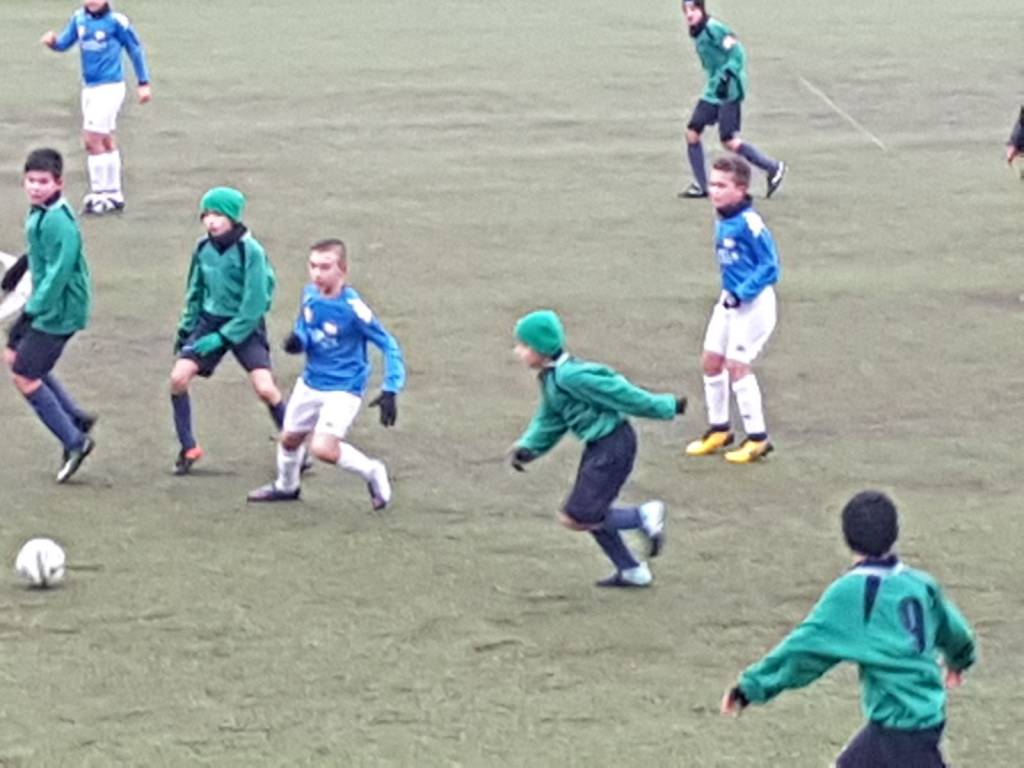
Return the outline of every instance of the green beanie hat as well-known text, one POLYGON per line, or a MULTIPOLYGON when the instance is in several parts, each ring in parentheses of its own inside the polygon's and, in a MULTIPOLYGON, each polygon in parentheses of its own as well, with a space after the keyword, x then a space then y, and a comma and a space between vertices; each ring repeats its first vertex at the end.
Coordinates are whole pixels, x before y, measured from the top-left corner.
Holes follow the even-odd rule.
POLYGON ((228 187, 216 187, 209 190, 203 195, 200 205, 200 215, 206 212, 215 212, 226 216, 236 222, 241 222, 246 202, 246 197, 236 189, 228 187))
POLYGON ((563 350, 565 343, 565 331, 559 316, 552 310, 538 310, 524 316, 516 323, 515 334, 520 341, 542 355, 552 357, 563 350))

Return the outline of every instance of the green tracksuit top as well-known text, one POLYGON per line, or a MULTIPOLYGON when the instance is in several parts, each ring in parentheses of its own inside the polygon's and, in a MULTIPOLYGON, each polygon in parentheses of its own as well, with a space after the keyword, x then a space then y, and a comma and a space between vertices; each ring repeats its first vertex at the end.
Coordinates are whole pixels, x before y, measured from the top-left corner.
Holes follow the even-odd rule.
POLYGON ((239 228, 236 238, 220 239, 220 245, 212 237, 201 240, 194 253, 190 267, 184 308, 179 325, 180 329, 189 332, 197 325, 200 312, 210 315, 231 318, 218 331, 231 344, 237 344, 245 340, 257 327, 260 321, 270 309, 276 284, 276 275, 261 244, 243 228, 239 228))
POLYGON ((806 619, 764 658, 744 671, 738 686, 751 703, 766 702, 785 690, 807 685, 843 660, 858 664, 862 691, 862 708, 868 720, 890 728, 906 730, 930 729, 944 722, 947 696, 939 660, 940 653, 952 670, 963 670, 974 664, 976 651, 973 631, 956 606, 944 597, 942 590, 930 574, 906 566, 895 558, 864 560, 829 586, 806 619))
POLYGON ((74 213, 65 198, 61 197, 47 207, 33 206, 28 213, 25 227, 29 269, 32 275, 33 291, 23 311, 33 317, 32 326, 36 330, 55 335, 68 335, 85 328, 90 317, 92 298, 90 271, 86 259, 81 233, 74 213))
POLYGON ((604 365, 580 360, 564 354, 539 374, 541 401, 534 417, 516 445, 540 455, 552 449, 568 430, 584 442, 591 443, 613 432, 629 415, 669 421, 675 417, 676 399, 672 394, 653 394, 630 383, 624 376, 604 365))
POLYGON ((709 17, 700 33, 694 39, 697 53, 707 77, 707 82, 701 99, 712 104, 719 104, 725 101, 741 101, 746 97, 748 82, 745 49, 729 27, 716 19, 709 17), (727 72, 731 74, 727 97, 723 99, 718 94, 719 85, 727 72), (727 49, 724 44, 727 37, 732 37, 733 45, 727 49))

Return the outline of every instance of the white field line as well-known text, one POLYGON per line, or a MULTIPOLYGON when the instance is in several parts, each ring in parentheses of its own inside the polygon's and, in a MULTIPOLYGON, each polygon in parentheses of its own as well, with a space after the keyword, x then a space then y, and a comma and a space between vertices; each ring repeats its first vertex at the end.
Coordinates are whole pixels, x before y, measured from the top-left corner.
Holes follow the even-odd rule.
POLYGON ((823 101, 836 113, 868 139, 883 152, 888 151, 883 142, 860 123, 851 115, 834 102, 828 95, 809 81, 803 75, 798 77, 803 86, 817 96, 823 101))

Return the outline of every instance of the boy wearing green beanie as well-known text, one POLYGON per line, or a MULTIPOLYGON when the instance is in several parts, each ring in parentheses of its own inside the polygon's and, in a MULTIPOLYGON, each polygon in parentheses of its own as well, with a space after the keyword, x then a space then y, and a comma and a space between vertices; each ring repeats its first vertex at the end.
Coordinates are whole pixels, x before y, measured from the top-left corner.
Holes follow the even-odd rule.
POLYGON ((579 360, 565 352, 565 331, 556 312, 540 309, 521 318, 515 328, 517 357, 528 367, 538 372, 542 399, 533 420, 510 452, 510 465, 519 472, 525 471, 525 465, 550 451, 569 430, 586 444, 574 486, 560 514, 562 524, 572 530, 589 532, 615 566, 615 574, 596 583, 601 587, 648 587, 653 578, 647 563, 635 559, 620 534, 624 530, 641 530, 649 542, 648 556, 658 556, 665 542, 666 505, 657 499, 638 506, 612 506, 634 465, 637 448, 636 435, 626 416, 670 420, 685 411, 686 398, 667 394, 653 394, 630 383, 625 377, 605 365, 579 360))
POLYGON ((263 248, 242 222, 246 200, 240 191, 227 187, 215 187, 206 192, 200 203, 200 217, 209 235, 200 240, 193 254, 188 276, 185 304, 178 327, 174 348, 177 358, 171 373, 171 396, 175 427, 181 447, 174 468, 176 475, 187 474, 204 453, 193 435, 189 385, 196 376, 210 377, 227 351, 231 351, 241 366, 247 371, 254 390, 267 406, 279 430, 283 422, 284 401, 272 375, 265 316, 270 309, 276 283, 276 276, 263 248))

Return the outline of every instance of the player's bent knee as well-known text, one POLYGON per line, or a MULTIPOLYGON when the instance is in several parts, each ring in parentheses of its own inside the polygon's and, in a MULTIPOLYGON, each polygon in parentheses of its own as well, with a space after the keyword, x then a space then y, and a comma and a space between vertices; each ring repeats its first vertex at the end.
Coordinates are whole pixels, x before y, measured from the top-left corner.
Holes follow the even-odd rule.
POLYGON ((286 450, 293 451, 299 448, 303 443, 305 441, 306 435, 302 433, 283 433, 280 439, 281 443, 286 450))
POLYGON ((742 146, 742 142, 740 138, 736 137, 727 138, 722 140, 722 144, 726 149, 735 153, 738 153, 742 146))
POLYGON ((571 530, 579 532, 586 532, 597 526, 580 522, 562 510, 559 514, 559 520, 563 526, 571 530))
POLYGON ((730 378, 733 382, 737 381, 749 375, 752 371, 751 367, 749 364, 737 361, 730 360, 726 362, 726 368, 729 374, 730 378))
POLYGON ((724 356, 708 352, 704 352, 702 356, 702 367, 704 375, 712 376, 716 376, 722 373, 725 369, 726 361, 724 356))
POLYGON ((27 396, 32 394, 40 388, 42 382, 38 379, 30 379, 14 372, 13 379, 15 386, 22 395, 27 396))
POLYGON ((316 458, 324 462, 333 464, 339 461, 341 454, 340 440, 330 435, 324 434, 315 434, 311 442, 311 451, 316 458))
POLYGON ((686 139, 689 144, 696 144, 700 142, 701 138, 701 133, 693 129, 687 129, 686 135, 686 139))

